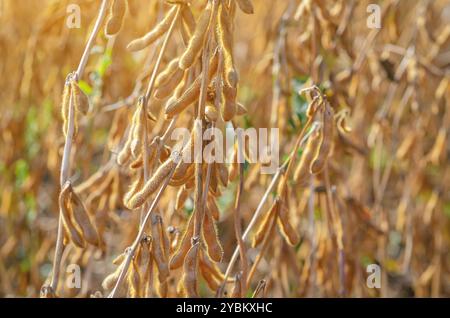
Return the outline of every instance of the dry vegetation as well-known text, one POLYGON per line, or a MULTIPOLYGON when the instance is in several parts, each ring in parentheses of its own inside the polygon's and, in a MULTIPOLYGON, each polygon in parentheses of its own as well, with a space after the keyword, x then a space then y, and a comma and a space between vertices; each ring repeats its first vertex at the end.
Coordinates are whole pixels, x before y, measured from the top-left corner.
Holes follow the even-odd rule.
POLYGON ((0 104, 0 296, 85 297, 263 297, 450 296, 449 256, 450 176, 449 158, 450 100, 450 2, 443 0, 431 1, 381 0, 382 29, 367 28, 369 1, 283 0, 124 0, 104 1, 82 0, 0 0, 0 104), (260 174, 260 164, 178 163, 178 156, 191 148, 175 149, 169 135, 176 126, 191 129, 193 138, 209 127, 280 127, 280 169, 273 175, 260 174), (367 264, 379 264, 382 269, 381 289, 366 288, 367 264), (67 288, 68 264, 79 264, 82 272, 82 288, 67 288), (81 28, 67 28, 67 6, 75 2, 81 7, 81 28))

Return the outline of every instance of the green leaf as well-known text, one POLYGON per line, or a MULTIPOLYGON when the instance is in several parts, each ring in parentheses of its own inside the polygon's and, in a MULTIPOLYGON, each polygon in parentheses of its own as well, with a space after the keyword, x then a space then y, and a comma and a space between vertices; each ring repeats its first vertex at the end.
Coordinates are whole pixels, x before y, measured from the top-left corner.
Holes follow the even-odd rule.
POLYGON ((371 257, 367 255, 362 255, 364 256, 361 256, 360 262, 362 266, 366 267, 371 264, 375 263, 375 262, 371 257))
POLYGON ((387 163, 388 158, 388 154, 385 148, 383 146, 378 152, 378 149, 376 147, 371 150, 369 162, 371 168, 375 168, 379 161, 380 167, 384 169, 387 163))
POLYGON ((189 216, 193 213, 194 207, 194 202, 189 198, 188 198, 185 203, 184 208, 184 210, 187 216, 189 216))
POLYGON ((288 123, 290 127, 294 130, 298 129, 297 128, 297 126, 293 118, 291 117, 289 118, 288 119, 288 123))
POLYGON ((28 163, 24 160, 22 159, 20 159, 16 161, 15 165, 15 169, 16 185, 18 187, 22 186, 24 182, 25 182, 29 175, 29 167, 28 163))
POLYGON ((308 80, 309 78, 304 76, 302 77, 297 77, 292 80, 292 87, 293 91, 291 95, 291 104, 293 105, 293 109, 295 114, 302 125, 306 122, 306 112, 308 107, 308 103, 305 97, 299 94, 298 95, 298 91, 304 88, 305 84, 308 80))
POLYGON ((243 120, 244 118, 244 128, 247 129, 253 127, 252 123, 251 122, 250 117, 248 115, 244 115, 243 120))
POLYGON ((85 94, 89 96, 92 95, 93 91, 93 89, 86 81, 80 80, 78 83, 78 84, 80 88, 85 94))
POLYGON ((101 59, 97 67, 97 73, 99 74, 100 78, 103 78, 110 65, 112 64, 112 51, 110 50, 106 50, 101 59))
POLYGON ((27 151, 27 155, 30 157, 34 157, 38 153, 40 148, 39 137, 39 115, 37 112, 36 107, 33 106, 29 108, 26 118, 25 139, 27 151))
POLYGON ((450 202, 446 202, 444 205, 444 213, 449 219, 450 217, 450 202))

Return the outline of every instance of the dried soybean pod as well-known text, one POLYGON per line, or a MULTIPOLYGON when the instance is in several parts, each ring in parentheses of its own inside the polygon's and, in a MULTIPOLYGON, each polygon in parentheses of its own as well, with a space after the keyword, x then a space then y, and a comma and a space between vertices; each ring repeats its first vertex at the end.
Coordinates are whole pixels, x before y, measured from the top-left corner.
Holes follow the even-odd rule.
POLYGON ((236 115, 239 116, 247 114, 247 110, 245 106, 240 103, 237 103, 236 106, 236 115))
POLYGON ((56 294, 52 288, 51 286, 45 285, 41 287, 40 294, 40 298, 57 298, 56 294))
POLYGON ((64 227, 68 236, 69 240, 76 246, 80 248, 84 248, 85 246, 85 242, 82 235, 72 222, 72 220, 70 220, 70 205, 64 214, 65 213, 66 213, 68 218, 64 223, 64 227))
POLYGON ((91 205, 93 201, 99 199, 102 195, 106 194, 109 189, 110 188, 115 176, 115 171, 111 170, 110 170, 107 175, 104 179, 102 183, 97 186, 94 191, 91 192, 88 196, 86 200, 87 203, 88 201, 88 205, 91 205))
POLYGON ((167 102, 165 108, 165 113, 167 118, 171 118, 176 115, 182 112, 186 108, 190 105, 196 100, 197 100, 199 96, 200 90, 201 77, 198 77, 186 90, 180 97, 172 96, 167 102))
POLYGON ((101 168, 87 179, 78 185, 74 187, 74 191, 78 193, 82 193, 87 191, 91 189, 96 185, 101 182, 108 173, 109 173, 109 169, 105 168, 105 169, 101 168))
POLYGON ((197 282, 198 284, 198 257, 200 242, 195 242, 189 250, 186 255, 183 266, 183 286, 187 297, 191 298, 198 297, 197 282))
MULTIPOLYGON (((152 261, 151 256, 150 250, 152 246, 152 238, 148 236, 146 238, 141 241, 140 246, 138 258, 138 267, 140 275, 143 284, 148 281, 150 263, 152 261)), ((144 286, 141 286, 141 289, 146 289, 144 287, 144 286)), ((140 291, 144 292, 144 290, 140 291)))
POLYGON ((143 289, 143 297, 145 298, 149 298, 154 297, 154 294, 153 287, 155 283, 154 272, 153 257, 151 254, 148 268, 147 273, 145 277, 143 289))
POLYGON ((151 214, 151 223, 153 239, 153 248, 152 250, 155 262, 157 266, 159 274, 159 279, 160 283, 164 283, 167 279, 169 275, 169 271, 167 261, 167 254, 165 253, 164 240, 163 236, 164 232, 162 229, 162 217, 158 214, 151 214))
POLYGON ((127 138, 124 145, 122 149, 119 153, 117 157, 117 162, 120 166, 124 164, 128 161, 131 156, 131 147, 135 132, 135 128, 137 124, 140 119, 138 116, 139 112, 135 111, 133 114, 131 123, 127 138))
POLYGON ((220 196, 220 191, 218 181, 218 177, 217 177, 215 169, 212 169, 211 172, 209 188, 209 193, 216 197, 220 196))
MULTIPOLYGON (((418 135, 414 132, 409 133, 406 137, 397 148, 395 155, 396 159, 401 160, 403 160, 410 151, 413 146, 417 140, 418 135)), ((350 138, 346 136, 341 132, 341 128, 339 126, 338 128, 338 133, 340 140, 344 140, 344 138, 346 138, 350 139, 350 138)))
POLYGON ((219 20, 216 27, 216 33, 218 41, 221 47, 221 51, 223 58, 223 68, 224 78, 226 83, 229 87, 236 88, 237 83, 238 79, 237 73, 234 66, 233 57, 232 45, 233 41, 232 34, 231 23, 232 21, 224 5, 219 6, 219 20))
POLYGON ((252 247, 256 247, 263 241, 265 237, 268 233, 270 228, 271 228, 272 224, 277 216, 277 208, 278 204, 276 200, 275 200, 271 206, 269 210, 265 215, 257 229, 254 235, 252 242, 252 247))
POLYGON ((190 36, 192 36, 195 31, 196 27, 196 22, 193 14, 189 6, 183 6, 181 13, 182 19, 182 20, 186 25, 188 29, 190 36))
POLYGON ((245 13, 248 14, 253 14, 254 12, 253 6, 251 1, 249 0, 236 0, 240 9, 245 13))
POLYGON ((190 188, 185 185, 188 183, 195 178, 194 177, 195 168, 193 164, 192 165, 188 165, 188 167, 186 171, 186 174, 180 177, 174 178, 173 177, 169 183, 169 185, 177 187, 178 186, 182 186, 182 185, 186 186, 187 190, 188 189, 190 188))
POLYGON ((227 187, 228 183, 229 173, 228 175, 228 170, 224 164, 222 163, 215 163, 216 171, 220 181, 224 187, 227 187))
POLYGON ((160 233, 162 248, 165 255, 167 265, 168 263, 168 258, 169 260, 171 246, 170 245, 170 240, 168 234, 169 234, 167 230, 165 230, 163 226, 162 220, 161 218, 161 222, 157 225, 159 225, 159 229, 160 233))
MULTIPOLYGON (((184 179, 191 174, 192 174, 193 170, 192 171, 194 164, 190 162, 186 162, 183 160, 177 167, 174 173, 172 178, 173 180, 177 180, 184 179)), ((188 154, 184 152, 185 151, 190 151, 187 149, 182 152, 184 153, 183 154, 183 155, 188 154)), ((192 160, 188 160, 186 161, 190 161, 192 160)), ((191 157, 192 159, 192 154, 191 157)))
POLYGON ((179 68, 178 66, 179 58, 176 58, 169 62, 164 70, 159 73, 155 81, 155 87, 159 87, 158 88, 162 85, 164 85, 169 81, 171 77, 179 68))
POLYGON ((87 96, 85 94, 80 88, 77 82, 73 79, 71 81, 71 91, 73 95, 73 99, 74 105, 76 110, 84 115, 88 114, 89 108, 89 100, 87 96))
POLYGON ((135 159, 129 164, 129 168, 133 170, 139 169, 143 167, 143 158, 142 153, 135 159))
POLYGON ((215 278, 221 282, 223 281, 225 277, 223 273, 221 271, 216 262, 212 261, 209 257, 203 246, 202 245, 200 261, 215 278))
POLYGON ((156 171, 150 179, 145 183, 143 188, 131 197, 126 206, 130 209, 135 209, 143 205, 147 198, 156 191, 163 182, 168 175, 170 174, 171 170, 175 168, 177 164, 171 157, 163 163, 156 171))
POLYGON ((61 191, 59 197, 59 203, 63 225, 67 235, 71 241, 77 246, 81 248, 85 248, 85 243, 83 238, 76 228, 72 222, 70 212, 70 199, 71 187, 70 182, 66 182, 61 191))
POLYGON ((149 32, 142 37, 134 40, 128 44, 127 49, 130 51, 137 51, 141 50, 145 48, 151 44, 159 38, 169 29, 172 22, 175 17, 178 7, 179 6, 174 6, 158 24, 149 32))
POLYGON ((111 210, 115 210, 116 206, 119 201, 120 191, 120 177, 118 172, 117 171, 113 180, 111 188, 111 192, 109 196, 108 205, 109 209, 111 210))
MULTIPOLYGON (((180 113, 191 104, 198 99, 200 93, 200 89, 202 80, 202 76, 204 76, 204 73, 203 73, 195 79, 195 80, 186 90, 180 97, 173 97, 168 100, 165 107, 165 113, 168 118, 170 118, 180 113)), ((217 70, 218 63, 217 54, 211 58, 209 68, 208 77, 210 80, 217 70)))
POLYGON ((99 245, 99 240, 97 231, 92 224, 88 214, 85 206, 80 197, 71 189, 71 198, 73 202, 72 207, 72 212, 73 218, 75 222, 80 228, 84 238, 87 242, 95 246, 99 245))
POLYGON ((124 202, 125 206, 127 206, 129 201, 136 193, 137 192, 141 189, 144 183, 144 176, 142 172, 141 171, 139 175, 131 185, 129 190, 128 191, 124 196, 124 202))
POLYGON ((431 150, 427 156, 429 158, 430 162, 434 164, 435 165, 439 165, 439 163, 442 159, 443 155, 448 144, 446 136, 447 134, 446 128, 443 125, 439 130, 439 131, 435 140, 435 142, 431 150))
POLYGON ((168 289, 168 285, 166 280, 165 282, 157 284, 157 295, 161 298, 167 298, 168 289))
POLYGON ((317 97, 314 97, 313 101, 308 105, 307 109, 306 114, 308 118, 313 118, 321 104, 319 101, 320 101, 320 96, 315 96, 317 97))
POLYGON ((94 293, 91 293, 89 298, 104 298, 103 294, 99 291, 95 291, 94 293))
POLYGON ((140 96, 133 118, 133 130, 131 144, 130 143, 131 152, 134 158, 138 158, 140 153, 141 153, 144 136, 144 129, 145 125, 144 120, 146 120, 144 113, 144 98, 140 96))
POLYGON ((235 180, 237 176, 239 167, 239 164, 235 162, 232 162, 229 169, 229 181, 231 182, 235 180))
POLYGON ((199 263, 199 268, 202 275, 208 286, 212 291, 216 291, 220 286, 220 282, 221 283, 209 270, 208 267, 206 267, 202 261, 201 259, 199 263))
POLYGON ((181 297, 186 296, 186 294, 184 286, 184 272, 183 274, 182 272, 181 277, 177 284, 176 289, 177 294, 181 297))
POLYGON ((125 259, 126 255, 126 253, 122 253, 118 255, 112 262, 114 265, 118 265, 122 264, 125 259))
POLYGON ((104 279, 102 283, 102 287, 106 290, 111 290, 115 285, 118 279, 123 267, 124 263, 123 263, 119 265, 114 272, 110 274, 104 279))
POLYGON ((235 276, 235 283, 231 294, 231 298, 242 298, 243 296, 243 286, 242 275, 241 273, 237 273, 235 276))
POLYGON ((222 117, 224 121, 230 121, 234 116, 236 112, 236 96, 237 92, 236 88, 234 88, 226 84, 224 85, 223 86, 223 99, 221 107, 221 111, 222 117))
POLYGON ((71 74, 69 74, 66 79, 63 92, 61 106, 61 116, 63 120, 63 130, 64 136, 67 136, 68 124, 69 111, 70 103, 71 88, 70 81, 71 74))
POLYGON ((173 253, 177 247, 180 236, 180 232, 177 228, 173 226, 169 226, 167 229, 168 234, 169 238, 169 245, 170 243, 169 249, 170 253, 173 253))
POLYGON ((200 251, 199 264, 199 268, 202 276, 211 290, 215 291, 219 288, 222 281, 224 277, 220 270, 214 262, 207 256, 203 246, 202 246, 200 251))
POLYGON ((218 118, 218 114, 216 109, 214 106, 208 105, 205 109, 205 116, 207 121, 212 123, 216 122, 218 118))
POLYGON ((236 141, 233 148, 233 151, 231 157, 231 163, 229 169, 229 181, 231 182, 236 179, 239 170, 238 155, 238 144, 236 141))
POLYGON ((266 281, 263 279, 258 282, 257 287, 256 287, 252 296, 252 298, 261 298, 265 297, 265 293, 266 281))
POLYGON ((210 23, 212 12, 212 6, 211 2, 208 2, 199 19, 194 32, 185 51, 180 58, 179 67, 183 70, 190 68, 194 63, 199 55, 206 39, 206 35, 208 34, 208 30, 210 23))
POLYGON ((167 97, 173 93, 182 80, 184 76, 184 71, 178 68, 177 68, 173 74, 171 75, 169 80, 164 84, 160 85, 157 89, 155 93, 155 97, 159 99, 163 99, 167 97))
POLYGON ((107 23, 106 24, 105 32, 106 36, 112 36, 116 35, 120 31, 122 27, 123 21, 126 11, 127 5, 127 1, 125 0, 113 0, 113 2, 110 8, 110 12, 107 23))
POLYGON ((140 287, 141 281, 137 264, 136 263, 136 259, 135 259, 131 262, 131 266, 128 271, 127 277, 128 291, 131 298, 136 298, 140 296, 140 292, 141 288, 140 287))
POLYGON ((294 246, 298 244, 300 239, 297 233, 294 229, 290 223, 288 214, 289 212, 285 204, 286 204, 285 200, 278 198, 277 201, 277 206, 278 224, 280 231, 288 244, 294 246))
POLYGON ((311 173, 309 168, 314 157, 320 145, 321 138, 319 132, 314 132, 309 138, 307 143, 302 154, 299 162, 295 170, 293 179, 295 183, 298 187, 303 187, 307 186, 310 180, 311 173))
POLYGON ((186 24, 183 21, 183 19, 179 19, 177 22, 179 31, 184 45, 186 48, 188 45, 190 40, 191 34, 187 28, 186 24))
MULTIPOLYGON (((161 102, 157 99, 153 97, 151 97, 148 103, 148 105, 154 105, 152 106, 156 108, 157 105, 158 109, 161 105, 161 102)), ((147 119, 151 121, 156 122, 157 120, 156 116, 149 110, 147 110, 147 119)))
POLYGON ((333 110, 330 105, 326 102, 324 111, 323 116, 323 123, 321 131, 322 132, 322 136, 320 145, 316 153, 313 161, 310 167, 310 172, 314 174, 321 172, 325 164, 331 149, 332 141, 333 143, 334 127, 334 114, 333 110))
POLYGON ((187 191, 186 187, 182 186, 179 190, 177 194, 175 206, 175 208, 177 211, 183 208, 184 205, 189 195, 188 191, 187 191))
POLYGON ((203 224, 203 235, 207 249, 209 255, 213 261, 217 262, 221 262, 223 255, 223 249, 220 243, 215 223, 210 211, 205 207, 205 212, 203 224))
POLYGON ((179 244, 175 251, 170 260, 169 268, 172 270, 179 268, 183 263, 185 257, 190 248, 191 244, 190 240, 193 234, 194 221, 194 217, 195 213, 192 213, 189 220, 186 228, 183 234, 179 244))
POLYGON ((207 203, 207 208, 210 212, 215 221, 218 221, 220 217, 220 212, 218 206, 217 206, 215 197, 209 194, 208 196, 207 203))
POLYGON ((118 154, 117 157, 117 162, 119 166, 123 165, 128 161, 131 156, 131 132, 130 130, 129 137, 125 142, 124 146, 118 154))
MULTIPOLYGON (((142 168, 144 163, 143 160, 143 152, 142 150, 138 157, 134 161, 129 164, 129 168, 133 170, 141 169, 142 168)), ((148 148, 148 162, 149 166, 151 166, 156 156, 156 152, 157 148, 156 144, 152 142, 148 148)))

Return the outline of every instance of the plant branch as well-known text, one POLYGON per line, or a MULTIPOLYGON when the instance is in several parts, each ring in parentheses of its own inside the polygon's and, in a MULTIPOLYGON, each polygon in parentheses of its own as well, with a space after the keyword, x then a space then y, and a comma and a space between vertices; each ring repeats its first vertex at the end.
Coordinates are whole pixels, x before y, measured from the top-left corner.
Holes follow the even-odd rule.
MULTIPOLYGON (((72 95, 71 94, 69 105, 68 126, 63 155, 60 176, 60 184, 61 188, 69 179, 70 167, 70 158, 74 136, 75 116, 75 112, 72 95)), ((78 81, 83 75, 89 56, 90 52, 106 14, 107 8, 108 0, 103 0, 101 4, 96 22, 93 30, 88 40, 82 57, 75 75, 75 80, 78 81)), ((64 237, 63 224, 60 210, 58 225, 57 239, 56 243, 54 260, 53 264, 52 277, 50 285, 51 291, 55 293, 58 285, 61 262, 64 246, 64 237)))

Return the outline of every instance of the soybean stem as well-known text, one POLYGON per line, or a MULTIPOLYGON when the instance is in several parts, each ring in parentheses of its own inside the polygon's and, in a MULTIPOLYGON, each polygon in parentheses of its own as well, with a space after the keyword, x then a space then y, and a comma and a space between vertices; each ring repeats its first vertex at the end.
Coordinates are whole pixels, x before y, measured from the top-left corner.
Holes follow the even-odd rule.
MULTIPOLYGON (((60 184, 61 188, 69 179, 70 167, 70 158, 74 136, 75 112, 72 96, 71 95, 69 103, 68 128, 65 142, 60 175, 60 184)), ((74 80, 78 81, 83 75, 89 56, 90 52, 106 14, 107 8, 108 0, 103 0, 101 4, 96 22, 87 43, 83 54, 76 72, 74 80)), ((61 262, 64 246, 63 239, 64 241, 64 236, 62 218, 60 212, 59 216, 57 238, 53 265, 52 276, 50 286, 53 292, 56 292, 58 284, 61 262)))

